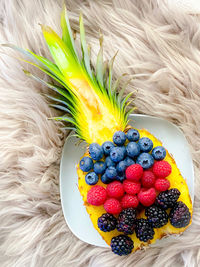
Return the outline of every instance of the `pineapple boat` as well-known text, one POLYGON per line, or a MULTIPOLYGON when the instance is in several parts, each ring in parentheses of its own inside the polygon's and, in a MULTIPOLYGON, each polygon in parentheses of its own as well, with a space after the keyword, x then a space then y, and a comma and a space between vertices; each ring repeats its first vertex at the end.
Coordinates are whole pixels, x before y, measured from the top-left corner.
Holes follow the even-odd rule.
POLYGON ((123 90, 118 90, 118 79, 113 85, 112 76, 113 59, 108 63, 103 62, 102 36, 100 40, 100 49, 97 57, 96 70, 91 66, 90 57, 90 50, 86 43, 82 14, 80 18, 80 37, 82 52, 82 59, 78 56, 68 18, 66 8, 64 8, 61 16, 62 40, 50 27, 42 26, 43 34, 54 62, 27 50, 26 51, 12 45, 6 45, 28 55, 33 61, 25 61, 35 66, 55 80, 56 84, 44 81, 25 70, 27 75, 41 82, 56 92, 58 96, 48 96, 53 102, 52 106, 63 111, 66 115, 53 119, 69 123, 68 129, 73 129, 76 136, 87 143, 87 149, 77 166, 79 190, 85 206, 95 228, 110 247, 113 252, 119 255, 126 255, 144 247, 167 235, 182 233, 191 224, 192 210, 192 205, 187 185, 172 157, 159 140, 145 129, 137 130, 129 126, 129 115, 135 108, 129 108, 131 94, 123 97, 123 90))

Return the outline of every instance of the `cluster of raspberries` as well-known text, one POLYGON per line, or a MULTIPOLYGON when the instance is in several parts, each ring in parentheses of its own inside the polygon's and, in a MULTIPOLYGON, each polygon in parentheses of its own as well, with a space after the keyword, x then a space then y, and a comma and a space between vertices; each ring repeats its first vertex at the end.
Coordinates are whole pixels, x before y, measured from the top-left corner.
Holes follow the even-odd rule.
POLYGON ((145 207, 151 206, 155 202, 156 196, 156 191, 160 192, 165 191, 170 187, 170 183, 166 178, 171 172, 171 165, 166 161, 162 160, 154 163, 152 170, 145 170, 138 164, 133 164, 126 168, 125 174, 126 178, 123 182, 115 181, 112 182, 107 185, 106 188, 100 185, 95 185, 88 191, 87 198, 88 203, 96 206, 103 205, 107 213, 114 214, 119 214, 123 209, 130 208, 137 208, 140 202, 145 207))

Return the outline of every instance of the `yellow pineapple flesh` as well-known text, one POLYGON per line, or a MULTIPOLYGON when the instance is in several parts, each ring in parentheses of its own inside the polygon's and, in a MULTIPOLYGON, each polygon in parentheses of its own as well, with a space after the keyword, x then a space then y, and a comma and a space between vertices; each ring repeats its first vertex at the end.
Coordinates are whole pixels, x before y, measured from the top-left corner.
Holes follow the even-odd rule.
MULTIPOLYGON (((104 232, 99 229, 97 223, 98 218, 104 213, 106 212, 103 206, 94 206, 90 205, 87 201, 87 193, 92 186, 88 185, 85 181, 85 173, 80 169, 78 164, 77 168, 78 178, 78 185, 80 193, 82 196, 84 204, 92 222, 95 228, 99 233, 109 246, 112 238, 122 233, 116 230, 116 229, 110 232, 104 232)), ((172 170, 171 174, 167 178, 170 182, 170 188, 177 188, 181 193, 180 197, 179 197, 178 201, 182 201, 188 207, 192 216, 192 204, 187 184, 185 180, 182 176, 172 156, 171 156, 167 150, 167 154, 165 160, 171 164, 172 170)), ((129 235, 134 243, 134 247, 133 252, 149 244, 155 243, 156 240, 168 235, 175 234, 180 234, 191 224, 191 220, 190 223, 187 227, 183 228, 176 228, 172 226, 169 222, 161 228, 154 229, 155 233, 154 238, 145 243, 140 241, 136 236, 136 234, 129 235)), ((142 129, 143 130, 138 130, 141 137, 148 137, 153 141, 154 147, 163 145, 155 136, 154 136, 146 130, 142 129)), ((138 214, 138 218, 146 218, 143 210, 138 214)), ((106 188, 106 185, 102 183, 100 179, 97 184, 102 186, 106 188)), ((89 156, 88 152, 86 152, 84 156, 89 156)))

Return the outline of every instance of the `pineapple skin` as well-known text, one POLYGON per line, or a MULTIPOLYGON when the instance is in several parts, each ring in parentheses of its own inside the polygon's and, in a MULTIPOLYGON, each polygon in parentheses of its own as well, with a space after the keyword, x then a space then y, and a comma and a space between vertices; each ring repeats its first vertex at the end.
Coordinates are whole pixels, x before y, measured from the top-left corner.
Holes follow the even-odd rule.
MULTIPOLYGON (((85 173, 79 167, 77 164, 78 182, 78 186, 79 190, 84 202, 84 204, 92 222, 94 227, 99 233, 109 246, 112 238, 122 233, 116 230, 116 229, 110 232, 104 232, 99 229, 97 223, 98 218, 104 213, 106 212, 103 206, 93 206, 87 203, 87 193, 92 186, 87 185, 85 181, 85 173)), ((182 176, 172 156, 171 156, 167 150, 167 154, 165 160, 171 164, 172 168, 172 172, 167 178, 170 182, 170 188, 177 188, 181 193, 180 197, 179 197, 178 201, 181 201, 187 205, 192 217, 192 202, 190 197, 188 188, 187 184, 185 180, 182 176)), ((157 239, 160 239, 166 236, 174 234, 180 234, 188 228, 192 221, 191 219, 190 223, 187 227, 183 228, 176 228, 171 225, 169 221, 163 228, 154 229, 155 233, 154 238, 146 242, 142 242, 137 238, 135 233, 131 235, 129 235, 132 239, 134 243, 134 247, 132 252, 133 252, 156 242, 157 239)), ((159 140, 146 130, 142 129, 143 130, 138 130, 140 134, 140 137, 147 137, 151 139, 154 143, 154 147, 163 145, 159 140)), ((103 184, 99 178, 97 185, 101 185, 101 186, 105 187, 108 185, 103 184)), ((143 211, 137 216, 141 218, 146 218, 143 211)), ((87 151, 84 156, 88 155, 87 151)), ((169 210, 166 211, 169 212, 169 210)))

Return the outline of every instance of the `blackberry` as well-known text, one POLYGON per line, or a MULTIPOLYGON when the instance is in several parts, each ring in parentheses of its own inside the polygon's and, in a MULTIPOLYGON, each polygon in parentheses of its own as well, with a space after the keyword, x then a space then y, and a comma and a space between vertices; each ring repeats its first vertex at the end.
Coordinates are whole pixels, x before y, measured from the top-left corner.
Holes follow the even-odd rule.
POLYGON ((98 227, 101 231, 105 232, 109 232, 115 229, 116 228, 117 220, 113 215, 108 213, 104 213, 101 217, 98 218, 98 227))
POLYGON ((158 206, 163 209, 165 209, 172 208, 176 203, 180 195, 180 191, 178 189, 174 188, 173 188, 169 190, 167 190, 165 191, 160 193, 157 197, 155 203, 158 206))
POLYGON ((168 215, 166 211, 154 205, 151 206, 145 209, 145 214, 147 217, 148 222, 152 225, 153 228, 160 228, 165 225, 167 224, 168 220, 168 215))
POLYGON ((171 210, 169 216, 170 222, 174 227, 179 228, 185 227, 190 223, 191 215, 191 214, 187 206, 181 201, 180 201, 175 204, 175 205, 171 210))
POLYGON ((117 226, 116 227, 119 232, 124 232, 126 234, 133 234, 135 228, 136 220, 136 209, 132 208, 128 208, 124 210, 119 214, 117 226))
POLYGON ((147 219, 138 219, 136 222, 136 226, 135 230, 137 238, 141 241, 146 242, 149 240, 153 239, 155 233, 153 228, 150 223, 149 223, 147 219))
POLYGON ((134 244, 131 238, 125 235, 120 235, 113 237, 111 240, 111 244, 110 244, 112 251, 116 254, 120 256, 125 255, 127 255, 131 253, 133 248, 134 248, 134 244))

